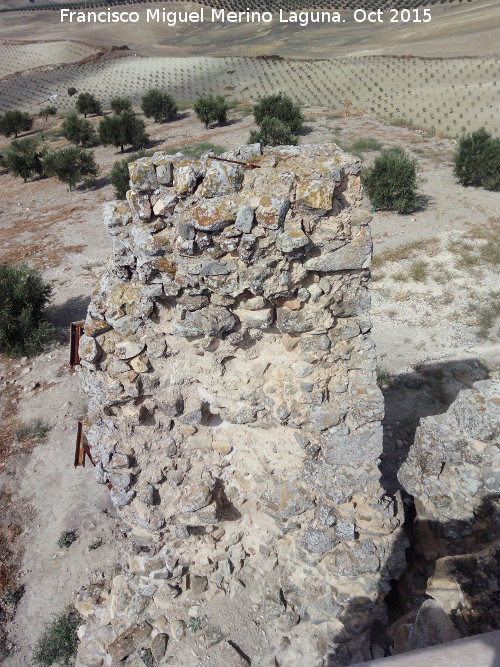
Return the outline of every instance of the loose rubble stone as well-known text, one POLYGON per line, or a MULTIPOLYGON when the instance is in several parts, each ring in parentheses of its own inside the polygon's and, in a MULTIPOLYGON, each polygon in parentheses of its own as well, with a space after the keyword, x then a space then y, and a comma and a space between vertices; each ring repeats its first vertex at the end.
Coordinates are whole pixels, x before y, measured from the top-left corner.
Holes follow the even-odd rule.
POLYGON ((239 165, 213 160, 209 160, 210 165, 206 172, 200 191, 200 196, 209 197, 224 195, 233 193, 240 189, 243 181, 244 171, 243 167, 239 165))
POLYGON ((245 234, 249 234, 251 232, 253 225, 255 216, 253 208, 247 205, 239 209, 235 221, 235 229, 245 234))

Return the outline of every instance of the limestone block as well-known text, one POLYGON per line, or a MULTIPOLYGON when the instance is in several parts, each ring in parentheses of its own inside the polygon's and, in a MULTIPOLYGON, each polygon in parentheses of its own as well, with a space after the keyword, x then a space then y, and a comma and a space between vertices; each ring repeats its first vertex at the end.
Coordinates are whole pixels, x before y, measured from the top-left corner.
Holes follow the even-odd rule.
POLYGON ((253 208, 247 205, 245 205, 238 210, 235 221, 235 228, 242 233, 247 234, 251 232, 253 225, 255 216, 253 208))
POLYGON ((275 197, 269 194, 265 194, 260 197, 258 206, 255 211, 257 223, 268 229, 276 230, 284 226, 285 218, 290 206, 290 202, 288 198, 284 197, 275 197))
POLYGON ((130 180, 133 188, 138 191, 147 190, 153 190, 157 185, 157 181, 155 169, 151 158, 144 157, 128 164, 130 180))
POLYGON ((302 229, 300 222, 292 224, 286 224, 282 234, 277 239, 276 246, 282 253, 291 253, 301 248, 305 248, 309 245, 310 241, 308 237, 302 229))
POLYGON ((128 360, 138 356, 143 351, 145 347, 144 343, 142 343, 131 341, 123 341, 116 344, 116 352, 118 357, 123 360, 128 360))
POLYGON ((143 220, 148 220, 151 216, 151 205, 149 197, 146 193, 140 193, 134 190, 129 190, 127 193, 127 200, 132 210, 137 216, 143 220))
POLYGON ((225 195, 233 193, 240 189, 243 181, 244 170, 242 166, 234 164, 213 160, 209 160, 209 166, 207 170, 202 184, 200 188, 199 194, 204 197, 211 197, 225 195))
POLYGON ((234 315, 243 323, 256 328, 266 328, 270 326, 274 319, 274 309, 270 308, 263 308, 265 309, 255 310, 237 309, 233 310, 234 315))
POLYGON ((95 338, 84 334, 81 337, 79 343, 79 358, 91 364, 96 363, 101 356, 102 350, 98 343, 96 342, 95 338))
POLYGON ((153 211, 154 215, 160 216, 172 213, 178 201, 178 197, 174 194, 163 194, 156 202, 153 207, 153 211))
POLYGON ((211 307, 209 306, 193 312, 186 313, 185 318, 175 326, 173 333, 177 336, 192 337, 200 336, 219 337, 233 329, 236 324, 236 319, 233 314, 226 309, 211 307))
POLYGON ((171 186, 173 183, 173 171, 172 156, 163 153, 153 153, 152 161, 156 169, 156 177, 159 184, 166 186, 171 186))
POLYGON ((201 200, 185 212, 186 222, 190 223, 195 229, 206 232, 213 232, 221 230, 235 220, 236 214, 234 202, 231 198, 225 197, 214 197, 207 200, 201 200))
POLYGON ((83 328, 84 332, 87 336, 99 336, 104 333, 105 333, 111 329, 111 327, 104 319, 88 315, 83 328))
POLYGON ((309 178, 301 180, 297 183, 296 196, 297 205, 303 210, 308 212, 313 211, 317 214, 324 214, 332 210, 335 183, 322 179, 309 178))
POLYGON ((304 265, 307 270, 322 272, 339 271, 343 271, 364 268, 369 266, 371 260, 372 244, 369 227, 361 227, 350 243, 343 246, 331 253, 308 259, 304 265))
POLYGON ((200 173, 200 171, 198 167, 194 165, 188 165, 184 166, 179 166, 174 168, 174 173, 173 186, 176 192, 179 196, 184 197, 193 192, 196 187, 200 173))

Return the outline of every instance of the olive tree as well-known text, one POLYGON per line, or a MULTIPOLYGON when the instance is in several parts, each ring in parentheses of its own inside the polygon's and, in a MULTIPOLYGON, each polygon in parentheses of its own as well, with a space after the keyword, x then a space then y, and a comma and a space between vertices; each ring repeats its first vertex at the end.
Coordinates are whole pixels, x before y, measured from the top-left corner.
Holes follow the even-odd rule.
POLYGON ((42 176, 44 172, 44 166, 43 161, 46 151, 39 140, 35 137, 29 137, 22 139, 14 140, 7 149, 3 156, 4 165, 9 172, 24 179, 24 182, 35 176, 42 176))
POLYGON ((110 108, 112 109, 114 113, 118 114, 125 110, 132 110, 132 103, 129 98, 121 97, 116 97, 111 100, 110 104, 110 108))
POLYGON ((494 137, 483 128, 461 137, 454 156, 454 175, 464 187, 470 185, 482 186, 487 189, 496 191, 500 189, 500 138, 494 137))
POLYGON ((207 129, 210 123, 217 122, 221 124, 225 123, 227 119, 228 104, 222 96, 209 96, 204 98, 199 98, 194 104, 193 108, 199 120, 204 123, 204 124, 207 129))
POLYGON ((76 108, 79 113, 83 114, 85 118, 90 114, 97 115, 102 115, 102 109, 101 104, 97 98, 91 93, 83 92, 78 95, 76 102, 76 108))
POLYGON ((126 110, 121 113, 103 118, 99 125, 99 135, 101 142, 105 145, 113 145, 120 148, 122 153, 125 145, 130 145, 135 149, 145 146, 149 142, 149 137, 145 129, 144 121, 136 117, 132 111, 126 110))
POLYGON ((297 145, 298 139, 293 134, 289 126, 284 122, 276 118, 270 117, 264 117, 258 130, 251 132, 250 136, 249 143, 261 143, 266 146, 293 145, 297 145))
POLYGON ((141 109, 146 117, 153 117, 155 122, 158 122, 167 120, 171 120, 177 115, 177 105, 173 98, 169 94, 158 89, 150 89, 143 97, 141 103, 141 109))
POLYGON ((49 105, 40 110, 39 115, 40 117, 44 117, 46 122, 48 120, 48 116, 55 116, 57 112, 57 108, 55 106, 49 105))
POLYGON ((19 110, 8 110, 0 118, 0 133, 8 137, 14 135, 17 139, 19 132, 29 131, 33 125, 33 120, 27 112, 23 112, 19 110))
POLYGON ((69 146, 48 154, 44 161, 45 173, 49 176, 55 176, 63 182, 68 184, 71 191, 79 181, 84 181, 88 182, 97 176, 98 170, 95 160, 93 151, 85 150, 76 146, 69 146))
POLYGON ((300 133, 304 119, 299 105, 293 102, 291 98, 281 93, 265 96, 259 99, 253 108, 254 117, 257 125, 261 126, 265 118, 275 118, 289 126, 291 133, 300 133))
POLYGON ((66 117, 61 126, 62 133, 65 138, 72 143, 86 147, 96 145, 97 141, 97 137, 96 132, 92 124, 89 120, 80 118, 77 114, 73 112, 66 117))

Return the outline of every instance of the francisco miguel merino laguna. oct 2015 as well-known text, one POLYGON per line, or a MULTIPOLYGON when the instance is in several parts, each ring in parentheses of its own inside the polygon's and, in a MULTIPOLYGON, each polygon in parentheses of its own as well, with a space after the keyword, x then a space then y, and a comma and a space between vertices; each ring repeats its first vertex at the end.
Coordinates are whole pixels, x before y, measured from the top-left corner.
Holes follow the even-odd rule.
MULTIPOLYGON (((174 27, 179 24, 216 23, 223 23, 238 24, 245 23, 263 23, 268 24, 276 20, 280 23, 296 24, 302 27, 306 27, 310 24, 331 23, 336 24, 345 23, 346 19, 337 11, 313 11, 285 12, 281 8, 277 14, 269 11, 228 11, 224 9, 213 9, 206 11, 204 7, 197 11, 168 11, 164 9, 147 9, 143 12, 133 11, 120 11, 108 9, 101 11, 79 11, 67 9, 60 9, 60 21, 72 23, 138 23, 142 21, 149 23, 162 23, 170 27, 174 27)), ((369 11, 362 9, 356 9, 352 11, 352 19, 357 23, 384 23, 385 21, 393 23, 425 23, 431 20, 430 10, 402 10, 390 9, 385 12, 381 9, 376 9, 369 11)))

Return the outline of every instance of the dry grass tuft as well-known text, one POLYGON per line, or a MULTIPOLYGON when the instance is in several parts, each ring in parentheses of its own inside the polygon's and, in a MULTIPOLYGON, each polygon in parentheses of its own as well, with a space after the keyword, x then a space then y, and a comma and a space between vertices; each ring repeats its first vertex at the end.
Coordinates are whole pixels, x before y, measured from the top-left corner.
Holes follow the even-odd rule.
POLYGON ((423 252, 428 256, 435 256, 439 250, 439 240, 436 236, 431 238, 412 241, 397 247, 386 250, 374 257, 372 263, 372 269, 380 268, 387 262, 396 262, 412 258, 423 252))

